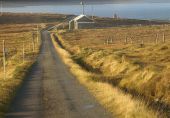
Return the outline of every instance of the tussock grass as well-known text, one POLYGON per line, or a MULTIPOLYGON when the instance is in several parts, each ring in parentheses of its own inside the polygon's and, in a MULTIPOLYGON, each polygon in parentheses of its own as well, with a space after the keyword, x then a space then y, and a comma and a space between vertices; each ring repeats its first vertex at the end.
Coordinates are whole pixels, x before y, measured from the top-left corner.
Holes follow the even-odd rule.
POLYGON ((35 31, 35 28, 38 26, 35 24, 11 24, 9 25, 0 25, 0 49, 1 47, 0 54, 0 118, 3 117, 4 117, 5 111, 6 113, 9 108, 10 104, 20 86, 21 86, 23 81, 25 77, 32 65, 35 61, 37 55, 39 51, 40 43, 38 44, 37 42, 36 45, 35 52, 32 51, 32 31, 35 31), (5 48, 6 50, 6 79, 4 80, 3 68, 2 49, 2 40, 5 40, 6 44, 5 48), (23 42, 25 42, 25 60, 23 63, 23 42))
POLYGON ((43 14, 11 13, 3 13, 3 16, 0 16, 0 118, 3 117, 4 114, 8 109, 11 101, 15 95, 17 90, 21 86, 25 76, 31 67, 31 66, 35 61, 40 48, 41 42, 39 39, 40 43, 37 42, 37 25, 39 25, 39 30, 46 27, 47 26, 51 26, 51 24, 57 24, 67 18, 70 15, 50 14, 43 14), (3 72, 2 45, 2 40, 5 40, 6 44, 6 55, 7 59, 6 66, 7 73, 6 76, 6 80, 3 79, 3 72), (23 61, 23 42, 25 42, 25 60, 23 64, 23 61), (34 32, 35 50, 33 53, 33 44, 32 40, 33 36, 33 32, 34 32))
POLYGON ((109 81, 115 82, 117 87, 122 88, 128 91, 131 91, 134 96, 139 95, 144 96, 144 101, 148 102, 148 98, 150 102, 156 104, 152 107, 154 107, 160 111, 163 111, 167 113, 167 116, 169 116, 170 107, 170 91, 169 86, 170 86, 169 82, 170 62, 170 34, 169 25, 160 25, 156 26, 144 26, 136 27, 138 26, 126 27, 118 27, 107 29, 97 29, 69 31, 59 31, 60 37, 66 49, 72 53, 73 55, 84 63, 84 66, 88 66, 92 67, 90 71, 93 70, 99 70, 103 76, 108 77, 109 81), (122 43, 127 35, 133 38, 133 44, 130 42, 127 44, 122 43), (113 43, 108 45, 104 44, 105 40, 109 37, 113 37, 113 43), (162 35, 163 31, 166 35, 166 43, 162 43, 162 35), (155 43, 155 34, 157 33, 159 34, 158 43, 155 43), (141 46, 140 42, 137 42, 142 39, 146 42, 141 46), (119 80, 116 79, 119 78, 119 80))
POLYGON ((72 59, 72 57, 69 52, 59 46, 52 34, 52 40, 55 47, 57 51, 60 55, 64 62, 64 63, 70 67, 70 71, 76 76, 80 83, 87 87, 89 91, 93 94, 100 103, 113 114, 113 117, 124 118, 157 118, 158 116, 158 114, 153 111, 146 106, 139 100, 133 99, 131 95, 125 94, 120 90, 107 83, 103 83, 98 81, 93 81, 93 79, 97 76, 93 73, 92 73, 85 71, 82 67, 75 63, 72 59))
MULTIPOLYGON (((11 102, 13 98, 14 98, 17 91, 20 87, 21 86, 24 79, 26 75, 29 71, 29 68, 30 70, 32 63, 33 65, 33 61, 31 62, 26 62, 22 64, 17 65, 19 66, 12 67, 10 74, 10 76, 8 72, 7 77, 7 79, 5 80, 1 79, 0 82, 0 97, 1 95, 0 100, 0 118, 3 118, 4 117, 4 113, 8 111, 11 102)), ((0 78, 2 78, 3 73, 0 73, 0 78)))

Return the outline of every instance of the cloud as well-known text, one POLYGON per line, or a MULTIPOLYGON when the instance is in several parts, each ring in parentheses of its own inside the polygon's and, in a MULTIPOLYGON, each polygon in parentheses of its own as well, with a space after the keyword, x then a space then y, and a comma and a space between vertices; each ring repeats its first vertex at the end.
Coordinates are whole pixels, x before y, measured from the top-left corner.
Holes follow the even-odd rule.
MULTIPOLYGON (((126 2, 130 2, 134 3, 132 2, 147 3, 169 3, 170 1, 170 0, 84 0, 85 2, 90 3, 100 2, 103 3, 111 2, 115 3, 113 2, 118 3, 126 2)), ((82 0, 3 0, 1 1, 8 2, 56 2, 60 3, 65 2, 72 3, 70 2, 76 3, 74 2, 78 3, 82 0)))

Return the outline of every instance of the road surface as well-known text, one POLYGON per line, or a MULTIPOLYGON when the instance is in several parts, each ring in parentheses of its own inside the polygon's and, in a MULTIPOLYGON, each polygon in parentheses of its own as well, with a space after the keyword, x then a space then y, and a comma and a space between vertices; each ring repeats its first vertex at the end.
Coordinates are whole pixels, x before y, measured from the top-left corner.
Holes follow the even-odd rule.
POLYGON ((6 118, 111 118, 111 116, 95 99, 88 91, 85 87, 83 87, 69 71, 68 67, 64 65, 58 54, 56 52, 50 39, 50 34, 46 31, 42 31, 42 47, 36 63, 29 74, 24 83, 13 102, 8 113, 6 114, 6 118))

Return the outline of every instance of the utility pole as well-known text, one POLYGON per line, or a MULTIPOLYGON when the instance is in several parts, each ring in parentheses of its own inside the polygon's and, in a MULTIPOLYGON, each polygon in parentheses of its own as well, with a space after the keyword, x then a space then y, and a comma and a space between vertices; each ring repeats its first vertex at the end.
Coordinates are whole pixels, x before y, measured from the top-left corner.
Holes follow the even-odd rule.
POLYGON ((84 11, 84 1, 80 1, 82 2, 80 3, 82 6, 82 14, 84 15, 85 14, 84 11))
POLYGON ((2 0, 1 0, 0 4, 1 2, 0 9, 0 13, 1 11, 0 16, 4 15, 3 14, 3 4, 2 0))
POLYGON ((92 21, 94 18, 94 6, 93 5, 91 6, 92 10, 92 21))

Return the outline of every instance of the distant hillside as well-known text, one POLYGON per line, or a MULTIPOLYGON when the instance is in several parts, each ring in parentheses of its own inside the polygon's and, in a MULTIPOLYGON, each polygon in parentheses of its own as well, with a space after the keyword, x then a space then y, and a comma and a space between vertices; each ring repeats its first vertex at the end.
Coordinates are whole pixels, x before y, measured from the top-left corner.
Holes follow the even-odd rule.
POLYGON ((136 25, 140 25, 138 26, 143 25, 158 25, 165 24, 169 24, 169 22, 167 21, 149 20, 145 20, 133 19, 121 19, 117 18, 119 19, 107 18, 103 18, 97 17, 94 19, 96 23, 97 23, 99 27, 108 27, 123 26, 127 26, 131 25, 129 26, 136 25))
POLYGON ((4 13, 3 16, 0 16, 0 24, 14 24, 18 23, 16 24, 27 23, 42 23, 53 22, 57 22, 62 21, 68 17, 69 17, 69 15, 53 14, 39 14, 23 13, 4 13))
MULTIPOLYGON (((32 13, 34 14, 28 13, 5 13, 1 16, 0 17, 0 24, 15 24, 32 23, 49 23, 62 22, 66 20, 67 19, 70 19, 76 16, 73 15, 69 15, 57 14, 37 13, 32 13)), ((152 25, 165 24, 169 24, 169 22, 163 21, 151 21, 145 20, 127 19, 116 19, 110 18, 94 17, 94 21, 96 22, 97 27, 101 28, 102 27, 112 27, 119 26, 136 25, 152 25)), ((68 24, 68 20, 66 21, 68 24)))

